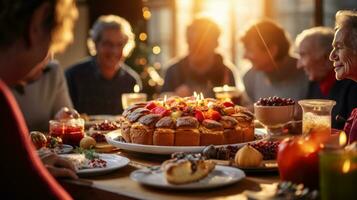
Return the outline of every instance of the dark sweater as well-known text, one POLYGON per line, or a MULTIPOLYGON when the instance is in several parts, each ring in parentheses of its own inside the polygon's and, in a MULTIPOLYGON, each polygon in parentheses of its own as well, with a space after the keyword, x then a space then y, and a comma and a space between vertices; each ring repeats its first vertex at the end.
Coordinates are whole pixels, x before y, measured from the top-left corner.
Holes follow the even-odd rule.
POLYGON ((106 114, 117 115, 122 113, 123 111, 121 100, 121 95, 124 93, 132 93, 135 84, 142 85, 138 74, 125 64, 122 65, 115 76, 110 80, 103 78, 94 58, 90 58, 70 68, 66 72, 66 77, 70 94, 74 107, 81 113, 86 113, 90 115, 106 114))
POLYGON ((344 121, 336 121, 336 115, 339 115, 345 119, 347 119, 353 109, 357 107, 357 83, 351 80, 347 80, 336 81, 330 90, 329 95, 325 96, 321 93, 319 85, 317 82, 311 82, 309 86, 308 94, 307 98, 312 99, 326 99, 335 100, 337 104, 333 107, 332 114, 332 128, 341 129, 344 127, 344 121))

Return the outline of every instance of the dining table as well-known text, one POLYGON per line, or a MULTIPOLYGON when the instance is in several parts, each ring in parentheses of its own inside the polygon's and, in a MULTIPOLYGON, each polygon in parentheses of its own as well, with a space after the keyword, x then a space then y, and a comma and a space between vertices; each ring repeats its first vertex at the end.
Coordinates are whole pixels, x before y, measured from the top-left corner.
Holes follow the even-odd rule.
POLYGON ((261 171, 261 172, 246 173, 246 177, 235 183, 230 185, 212 189, 188 190, 180 190, 164 189, 141 185, 130 178, 130 173, 138 169, 160 165, 164 161, 171 157, 168 155, 157 155, 131 152, 120 149, 117 149, 112 153, 131 159, 128 165, 113 172, 100 176, 86 177, 82 177, 76 180, 61 179, 60 182, 68 192, 72 195, 74 199, 144 199, 157 200, 161 199, 165 200, 169 199, 176 200, 188 199, 186 200, 207 199, 222 199, 226 200, 233 199, 264 199, 264 195, 273 194, 279 181, 279 176, 278 171, 268 172, 261 171))

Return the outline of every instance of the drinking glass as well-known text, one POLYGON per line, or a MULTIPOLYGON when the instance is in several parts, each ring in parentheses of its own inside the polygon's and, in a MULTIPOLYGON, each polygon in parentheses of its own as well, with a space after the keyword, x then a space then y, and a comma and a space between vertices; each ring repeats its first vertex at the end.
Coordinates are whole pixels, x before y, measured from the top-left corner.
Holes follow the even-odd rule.
POLYGON ((331 112, 333 107, 336 103, 336 102, 332 100, 318 99, 310 99, 308 100, 302 100, 298 101, 299 105, 302 107, 303 113, 303 135, 314 134, 323 134, 330 135, 331 133, 331 112))
POLYGON ((132 105, 136 103, 145 102, 147 99, 147 94, 143 93, 123 93, 121 97, 122 105, 123 109, 125 109, 132 105))

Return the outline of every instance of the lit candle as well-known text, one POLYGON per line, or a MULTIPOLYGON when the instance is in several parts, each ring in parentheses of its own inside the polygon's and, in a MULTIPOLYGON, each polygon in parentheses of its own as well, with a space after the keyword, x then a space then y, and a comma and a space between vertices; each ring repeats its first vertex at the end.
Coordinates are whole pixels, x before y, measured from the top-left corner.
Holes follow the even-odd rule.
POLYGON ((166 105, 167 97, 167 95, 165 95, 164 98, 162 105, 163 103, 163 107, 167 106, 166 105))
POLYGON ((347 138, 345 133, 341 132, 339 139, 340 149, 332 148, 327 148, 320 152, 319 156, 320 160, 319 162, 320 166, 320 183, 321 199, 354 199, 356 196, 357 174, 357 150, 355 149, 348 150, 347 146, 344 150, 342 147, 346 145, 347 138))

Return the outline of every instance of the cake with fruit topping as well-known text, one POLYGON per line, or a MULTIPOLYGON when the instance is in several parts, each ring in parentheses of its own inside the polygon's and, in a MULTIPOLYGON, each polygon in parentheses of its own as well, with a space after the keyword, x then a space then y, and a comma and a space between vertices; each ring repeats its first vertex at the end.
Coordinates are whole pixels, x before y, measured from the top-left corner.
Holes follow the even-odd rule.
POLYGON ((197 99, 197 97, 171 97, 166 100, 155 100, 145 103, 140 103, 130 106, 124 110, 121 122, 121 130, 122 138, 125 142, 149 145, 172 146, 196 146, 230 144, 245 142, 254 140, 254 133, 253 114, 243 107, 234 105, 231 101, 222 101, 210 98, 202 99, 197 99))

